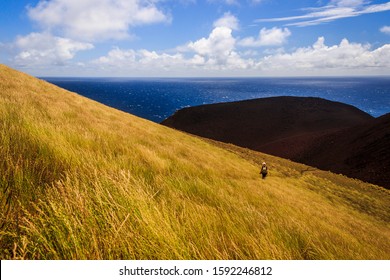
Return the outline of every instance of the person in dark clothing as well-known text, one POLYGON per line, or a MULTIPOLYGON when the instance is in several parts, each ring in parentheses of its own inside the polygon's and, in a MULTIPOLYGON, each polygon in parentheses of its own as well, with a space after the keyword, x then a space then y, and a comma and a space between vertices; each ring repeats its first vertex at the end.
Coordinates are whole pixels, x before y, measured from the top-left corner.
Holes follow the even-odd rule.
POLYGON ((268 173, 268 169, 266 163, 264 162, 263 161, 262 165, 260 173, 261 173, 262 177, 262 179, 265 179, 268 173))

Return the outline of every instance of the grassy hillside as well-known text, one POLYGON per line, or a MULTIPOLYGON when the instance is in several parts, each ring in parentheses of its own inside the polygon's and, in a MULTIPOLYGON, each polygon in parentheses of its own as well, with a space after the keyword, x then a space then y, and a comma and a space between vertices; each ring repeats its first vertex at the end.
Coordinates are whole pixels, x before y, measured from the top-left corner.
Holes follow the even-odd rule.
POLYGON ((0 258, 5 259, 390 259, 390 192, 385 189, 314 169, 278 158, 200 139, 113 109, 0 65, 0 209, 0 258), (270 164, 270 176, 265 180, 260 180, 258 162, 264 159, 270 164))

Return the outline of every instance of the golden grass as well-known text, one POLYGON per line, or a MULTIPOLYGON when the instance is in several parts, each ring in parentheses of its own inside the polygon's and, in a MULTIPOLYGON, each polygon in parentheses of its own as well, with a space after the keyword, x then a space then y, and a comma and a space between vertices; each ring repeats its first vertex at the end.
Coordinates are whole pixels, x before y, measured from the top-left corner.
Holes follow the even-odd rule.
POLYGON ((390 259, 390 193, 385 189, 267 155, 216 142, 208 141, 179 132, 113 109, 0 65, 0 182, 1 186, 0 255, 2 259, 390 259), (265 180, 260 180, 258 163, 265 159, 270 167, 270 176, 265 180))

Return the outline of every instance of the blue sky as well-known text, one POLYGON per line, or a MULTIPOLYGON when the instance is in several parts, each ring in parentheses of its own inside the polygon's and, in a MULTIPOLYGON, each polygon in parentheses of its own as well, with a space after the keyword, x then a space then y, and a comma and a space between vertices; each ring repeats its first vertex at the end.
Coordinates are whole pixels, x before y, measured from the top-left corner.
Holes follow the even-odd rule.
POLYGON ((177 1, 163 0, 28 0, 10 1, 0 0, 0 62, 36 76, 118 76, 122 77, 235 76, 321 76, 390 75, 390 1, 348 0, 279 1, 275 0, 181 0, 177 1))

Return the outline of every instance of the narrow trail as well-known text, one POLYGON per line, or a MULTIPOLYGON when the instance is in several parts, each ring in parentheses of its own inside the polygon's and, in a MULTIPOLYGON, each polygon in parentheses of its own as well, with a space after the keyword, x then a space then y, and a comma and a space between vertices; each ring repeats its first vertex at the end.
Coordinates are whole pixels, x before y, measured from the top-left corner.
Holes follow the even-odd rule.
POLYGON ((265 161, 271 170, 282 166, 286 167, 290 170, 280 170, 283 176, 296 177, 301 177, 309 173, 316 173, 321 171, 317 168, 294 162, 287 159, 283 159, 272 155, 266 154, 249 149, 213 140, 204 138, 202 139, 214 145, 229 151, 252 163, 260 168, 261 164, 265 161), (289 162, 288 166, 285 165, 289 162))
POLYGON ((317 169, 313 167, 308 167, 307 169, 303 170, 301 170, 301 174, 302 176, 307 172, 314 172, 318 170, 319 169, 317 169))

